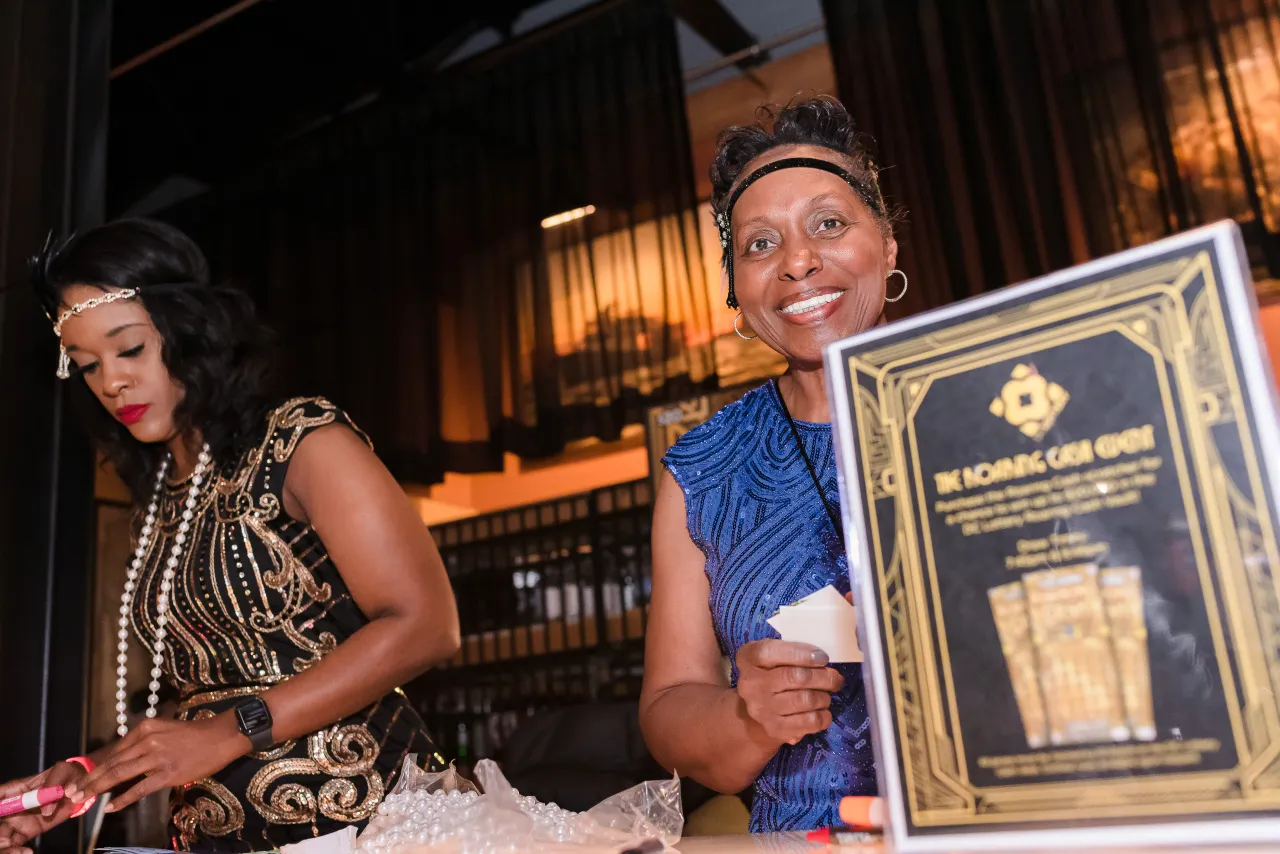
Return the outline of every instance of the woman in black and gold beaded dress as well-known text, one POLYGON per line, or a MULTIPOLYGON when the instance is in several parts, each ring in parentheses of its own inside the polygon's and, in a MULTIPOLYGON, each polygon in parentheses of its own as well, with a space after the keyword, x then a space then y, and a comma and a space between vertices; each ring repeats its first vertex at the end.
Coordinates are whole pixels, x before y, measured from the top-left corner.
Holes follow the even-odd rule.
POLYGON ((366 822, 410 753, 433 765, 440 762, 418 716, 396 688, 458 649, 457 611, 444 569, 428 533, 364 436, 343 412, 322 398, 298 398, 273 407, 264 400, 266 339, 247 296, 209 282, 205 259, 185 234, 159 223, 133 219, 109 224, 47 249, 35 263, 35 285, 62 346, 58 373, 84 397, 90 431, 129 487, 138 507, 133 556, 122 598, 117 703, 121 739, 90 757, 75 757, 33 777, 0 786, 0 795, 56 784, 65 786, 68 798, 43 814, 25 814, 0 822, 0 848, 13 852, 102 793, 116 792, 110 808, 122 808, 153 791, 174 787, 171 835, 175 848, 200 851, 263 850, 366 822), (148 720, 129 732, 124 709, 129 639, 141 643, 151 666, 148 720), (160 678, 170 680, 182 698, 176 720, 154 717, 160 678))

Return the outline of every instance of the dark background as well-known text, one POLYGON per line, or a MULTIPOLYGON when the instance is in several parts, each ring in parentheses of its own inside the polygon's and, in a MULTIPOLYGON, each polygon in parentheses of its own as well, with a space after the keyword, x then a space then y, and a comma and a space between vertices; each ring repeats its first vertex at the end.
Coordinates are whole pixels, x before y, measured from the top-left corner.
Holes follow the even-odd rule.
MULTIPOLYGON (((30 370, 32 365, 55 365, 56 351, 27 294, 6 289, 0 297, 0 384, 5 390, 0 429, 0 593, 0 748, 0 778, 33 772, 82 751, 83 704, 86 689, 85 650, 92 548, 93 490, 92 454, 84 437, 66 421, 63 395, 51 372, 30 370)), ((5 159, 0 168, 0 284, 20 281, 27 259, 49 228, 83 228, 100 221, 104 215, 107 58, 110 4, 69 0, 10 2, 0 3, 0 143, 5 159)), ((50 850, 73 850, 79 828, 70 822, 45 841, 50 850)))

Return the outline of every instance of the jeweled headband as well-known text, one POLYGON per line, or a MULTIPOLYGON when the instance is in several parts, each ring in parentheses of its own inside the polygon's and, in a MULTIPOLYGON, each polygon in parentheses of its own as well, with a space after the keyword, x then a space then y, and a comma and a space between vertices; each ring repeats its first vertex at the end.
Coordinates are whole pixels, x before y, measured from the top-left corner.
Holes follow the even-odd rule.
POLYGON ((54 333, 59 337, 60 352, 58 366, 56 374, 59 379, 68 379, 70 375, 70 361, 68 353, 65 347, 61 342, 61 330, 64 323, 69 319, 94 308, 121 300, 134 298, 138 295, 138 291, 134 289, 123 289, 104 292, 102 296, 92 298, 74 305, 60 313, 57 319, 53 324, 54 333))
POLYGON ((64 380, 70 378, 70 359, 66 349, 61 342, 62 327, 67 320, 95 308, 121 300, 138 297, 138 290, 130 288, 107 290, 101 295, 76 304, 58 313, 56 319, 50 309, 57 306, 43 296, 50 292, 48 285, 49 265, 61 246, 65 247, 70 239, 59 244, 55 241, 54 234, 50 231, 40 253, 29 260, 31 280, 43 302, 46 316, 52 324, 54 333, 59 339, 59 358, 56 376, 64 380))
MULTIPOLYGON (((56 375, 61 379, 70 379, 70 359, 65 347, 61 343, 61 330, 66 321, 92 309, 118 301, 140 297, 140 290, 136 288, 103 289, 102 295, 85 300, 57 313, 56 318, 51 310, 57 308, 54 289, 49 286, 49 266, 61 247, 65 247, 72 238, 60 243, 55 242, 54 235, 50 232, 40 254, 30 259, 30 278, 42 303, 46 315, 53 326, 54 334, 59 338, 60 352, 56 375)), ((188 281, 147 284, 147 290, 195 288, 204 286, 200 282, 188 281)))
POLYGON ((735 294, 731 222, 733 208, 745 190, 762 177, 784 169, 793 168, 813 168, 833 174, 843 179, 875 214, 883 215, 885 211, 884 201, 877 184, 873 181, 861 180, 834 162, 818 158, 797 157, 781 159, 762 166, 743 179, 733 191, 724 210, 715 214, 715 219, 725 257, 728 285, 726 304, 732 309, 738 308, 738 302, 735 294))

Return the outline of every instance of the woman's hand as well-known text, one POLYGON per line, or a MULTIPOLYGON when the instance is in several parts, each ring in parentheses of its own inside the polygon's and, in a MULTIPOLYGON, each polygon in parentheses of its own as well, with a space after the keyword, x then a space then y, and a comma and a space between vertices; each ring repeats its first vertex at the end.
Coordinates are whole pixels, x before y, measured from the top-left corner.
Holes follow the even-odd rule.
POLYGON ((828 666, 828 656, 811 645, 770 639, 746 643, 739 649, 736 660, 739 674, 736 690, 743 701, 748 715, 761 726, 767 735, 780 743, 795 744, 804 736, 825 730, 833 723, 829 710, 832 694, 844 688, 844 677, 828 666))
MULTIPOLYGON (((7 817, 0 821, 0 849, 9 854, 31 854, 25 846, 27 842, 63 822, 78 808, 77 804, 65 798, 55 803, 47 805, 39 810, 32 810, 7 817)), ((81 783, 88 774, 82 766, 66 762, 61 762, 42 773, 29 777, 0 784, 0 799, 17 796, 36 789, 53 786, 69 787, 81 783)))
POLYGON ((252 749, 249 740, 239 732, 233 713, 224 713, 217 716, 186 722, 156 719, 145 720, 114 745, 110 752, 82 782, 67 789, 67 798, 76 803, 98 796, 138 777, 145 777, 122 795, 112 799, 107 812, 114 812, 164 788, 179 786, 211 776, 252 749))

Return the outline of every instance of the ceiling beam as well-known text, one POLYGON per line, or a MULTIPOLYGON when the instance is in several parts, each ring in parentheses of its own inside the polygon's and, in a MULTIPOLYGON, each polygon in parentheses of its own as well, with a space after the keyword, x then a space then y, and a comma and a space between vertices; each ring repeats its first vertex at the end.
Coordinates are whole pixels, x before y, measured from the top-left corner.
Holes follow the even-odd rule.
POLYGON ((240 0, 231 6, 202 21, 146 51, 111 69, 109 77, 113 80, 130 71, 181 45, 214 27, 258 4, 262 0, 240 0))
POLYGON ((767 50, 750 52, 751 48, 757 45, 757 40, 720 0, 674 0, 673 7, 676 14, 722 55, 744 54, 735 64, 745 70, 771 61, 767 50))

